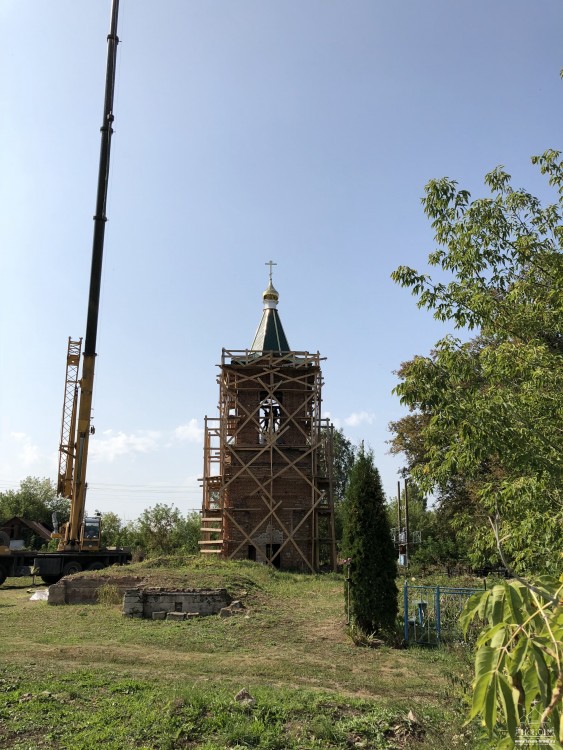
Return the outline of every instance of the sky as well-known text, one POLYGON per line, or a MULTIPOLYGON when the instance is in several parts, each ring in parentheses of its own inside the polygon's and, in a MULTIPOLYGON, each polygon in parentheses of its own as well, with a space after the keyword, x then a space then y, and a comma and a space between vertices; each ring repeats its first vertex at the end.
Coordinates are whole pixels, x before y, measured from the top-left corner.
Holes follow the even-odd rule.
MULTIPOLYGON (((390 455, 388 423, 406 414, 393 392, 400 363, 430 351, 434 343, 452 329, 438 322, 389 277, 399 264, 426 271, 434 235, 420 203, 428 180, 448 175, 477 197, 485 195, 484 174, 502 163, 516 184, 545 199, 550 193, 530 156, 562 145, 563 5, 557 0, 475 0, 471 3, 446 0, 120 0, 117 78, 93 409, 95 433, 90 442, 87 510, 113 511, 127 521, 159 502, 173 504, 184 512, 200 508, 204 416, 217 416, 217 377, 222 348, 249 348, 260 320, 269 259, 276 262, 272 279, 280 295, 278 308, 291 348, 323 355, 323 410, 354 444, 362 440, 372 448, 387 494, 395 494, 402 458, 390 455)), ((0 491, 15 489, 26 476, 56 478, 68 338, 85 334, 110 8, 110 0, 1 0, 0 22, 5 31, 0 53, 0 491)))

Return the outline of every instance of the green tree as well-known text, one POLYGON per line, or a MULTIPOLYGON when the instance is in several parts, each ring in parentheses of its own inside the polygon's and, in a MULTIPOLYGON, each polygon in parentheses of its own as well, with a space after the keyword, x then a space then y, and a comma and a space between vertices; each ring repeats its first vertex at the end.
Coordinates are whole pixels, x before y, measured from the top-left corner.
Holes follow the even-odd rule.
POLYGON ((356 452, 356 448, 352 443, 345 435, 342 429, 333 430, 333 446, 332 450, 333 458, 333 481, 335 498, 337 502, 342 502, 345 498, 351 470, 354 463, 356 452))
MULTIPOLYGON (((435 503, 431 513, 427 513, 421 529, 423 533, 421 544, 415 549, 416 561, 422 565, 439 565, 448 567, 460 564, 481 567, 497 560, 498 556, 491 544, 488 521, 476 495, 476 488, 487 472, 484 466, 477 480, 452 472, 445 481, 432 487, 435 503)), ((423 438, 431 417, 430 409, 413 412, 390 424, 389 429, 393 433, 390 453, 402 454, 406 460, 406 474, 420 476, 427 473, 426 465, 429 460, 429 452, 423 438)), ((397 374, 404 379, 410 363, 402 364, 397 374)))
POLYGON ((561 548, 563 455, 563 258, 561 250, 563 235, 563 163, 558 152, 550 151, 533 159, 556 192, 554 203, 543 207, 537 198, 511 186, 510 177, 499 167, 484 178, 492 195, 471 202, 469 191, 458 189, 456 182, 445 178, 428 183, 423 204, 435 230, 437 248, 429 257, 429 263, 452 279, 438 282, 405 266, 396 270, 392 278, 418 295, 418 306, 434 311, 436 319, 452 321, 456 327, 477 330, 478 338, 464 342, 450 335, 438 342, 430 356, 417 357, 402 367, 402 381, 395 389, 404 404, 421 417, 420 437, 423 443, 424 461, 411 469, 416 480, 424 489, 447 488, 449 483, 463 478, 475 501, 475 518, 483 518, 472 543, 474 553, 489 553, 496 545, 485 518, 498 517, 505 550, 516 571, 555 571, 559 564, 552 551, 561 548))
POLYGON ((350 581, 350 616, 357 627, 365 633, 383 633, 393 628, 397 614, 396 553, 392 539, 379 472, 374 464, 373 454, 361 446, 351 472, 346 497, 348 507, 344 535, 344 550, 351 559, 349 577, 350 581))
POLYGON ((185 516, 173 505, 159 504, 153 507, 146 509, 135 523, 130 526, 128 531, 131 540, 135 546, 140 546, 149 553, 156 554, 169 554, 177 552, 186 552, 190 554, 198 553, 198 546, 200 522, 200 516, 198 512, 194 511, 185 516))
MULTIPOLYGON (((47 478, 42 479, 30 476, 20 482, 20 486, 17 491, 11 490, 0 493, 0 521, 5 521, 14 516, 18 516, 30 521, 37 521, 52 531, 52 514, 56 511, 59 524, 69 519, 69 501, 58 495, 54 484, 47 478)), ((35 539, 34 547, 40 540, 35 539)))
POLYGON ((201 515, 199 511, 191 511, 185 518, 184 544, 183 548, 186 553, 191 554, 199 554, 200 549, 199 545, 201 522, 201 515))
POLYGON ((127 527, 116 513, 110 512, 100 513, 97 509, 94 515, 101 515, 102 519, 102 547, 117 547, 128 546, 127 533, 127 527))
POLYGON ((333 481, 335 525, 335 533, 337 544, 341 545, 346 512, 346 492, 356 453, 356 448, 352 443, 344 434, 342 429, 332 431, 332 477, 333 481))

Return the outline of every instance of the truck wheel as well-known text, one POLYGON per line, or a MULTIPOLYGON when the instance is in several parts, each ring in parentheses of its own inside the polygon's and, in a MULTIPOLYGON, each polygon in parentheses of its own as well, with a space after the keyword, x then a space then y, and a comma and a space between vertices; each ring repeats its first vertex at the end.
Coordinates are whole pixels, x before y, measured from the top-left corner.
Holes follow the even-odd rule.
POLYGON ((58 575, 42 575, 41 578, 44 583, 48 585, 52 585, 56 583, 60 580, 60 576, 58 575))
POLYGON ((64 565, 62 573, 63 577, 72 575, 78 573, 82 571, 82 567, 80 563, 75 561, 71 561, 64 565))
POLYGON ((6 570, 2 567, 0 567, 0 585, 2 585, 6 579, 7 578, 7 574, 6 570))
POLYGON ((92 562, 87 568, 88 571, 94 571, 101 570, 105 568, 104 564, 100 562, 92 562))

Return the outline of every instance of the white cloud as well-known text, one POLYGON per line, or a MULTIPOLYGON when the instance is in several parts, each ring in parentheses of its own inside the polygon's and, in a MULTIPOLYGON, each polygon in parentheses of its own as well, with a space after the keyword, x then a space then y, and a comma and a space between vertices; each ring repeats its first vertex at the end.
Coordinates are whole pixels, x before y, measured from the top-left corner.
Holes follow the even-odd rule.
POLYGON ((142 430, 129 434, 108 430, 103 432, 101 437, 93 436, 90 441, 89 456, 94 461, 103 462, 113 462, 116 457, 128 455, 146 454, 158 450, 161 436, 159 431, 142 430))
POLYGON ((29 436, 25 433, 13 432, 10 435, 17 447, 16 458, 23 468, 27 469, 33 465, 39 460, 40 454, 38 446, 34 444, 29 436))
POLYGON ((355 412, 350 415, 344 419, 344 423, 348 426, 353 427, 357 427, 363 424, 373 424, 375 417, 374 413, 369 413, 365 411, 355 412))
POLYGON ((38 445, 36 445, 27 433, 5 430, 0 436, 0 474, 2 485, 1 489, 12 488, 16 488, 22 478, 29 475, 36 476, 48 476, 51 472, 48 464, 38 445))
POLYGON ((178 426, 174 431, 174 435, 178 440, 191 442, 194 443, 202 443, 204 430, 199 425, 197 419, 191 419, 188 423, 178 426))
MULTIPOLYGON (((129 432, 110 429, 92 435, 89 442, 89 459, 94 463, 113 463, 116 459, 128 457, 133 459, 162 451, 172 450, 182 443, 202 445, 204 431, 196 419, 191 419, 172 430, 136 430, 129 432)), ((0 437, 0 476, 16 478, 30 474, 43 475, 43 474, 56 475, 59 457, 58 452, 51 451, 45 454, 26 432, 6 431, 0 437)))
POLYGON ((376 414, 366 411, 354 412, 345 418, 333 417, 329 411, 323 412, 323 416, 329 419, 336 429, 339 429, 345 426, 348 427, 359 427, 360 425, 367 424, 372 425, 376 419, 376 414))

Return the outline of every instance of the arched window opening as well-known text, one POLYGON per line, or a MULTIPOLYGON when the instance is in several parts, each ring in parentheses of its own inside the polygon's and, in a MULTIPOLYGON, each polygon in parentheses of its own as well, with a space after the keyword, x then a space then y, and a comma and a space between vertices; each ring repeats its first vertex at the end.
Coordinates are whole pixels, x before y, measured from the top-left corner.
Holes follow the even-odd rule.
POLYGON ((260 404, 259 415, 260 442, 264 442, 266 435, 271 436, 279 432, 282 420, 281 399, 281 394, 274 396, 262 391, 260 404))

